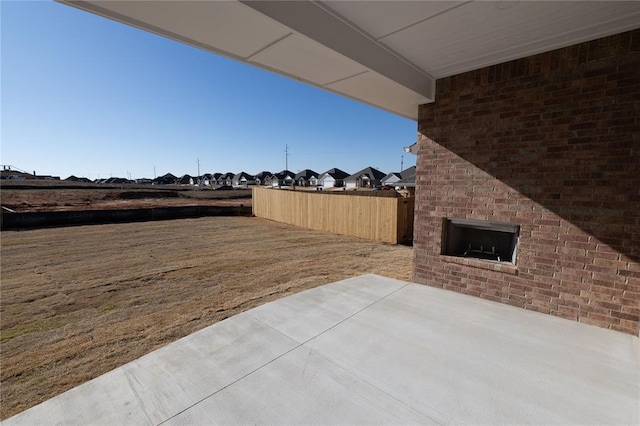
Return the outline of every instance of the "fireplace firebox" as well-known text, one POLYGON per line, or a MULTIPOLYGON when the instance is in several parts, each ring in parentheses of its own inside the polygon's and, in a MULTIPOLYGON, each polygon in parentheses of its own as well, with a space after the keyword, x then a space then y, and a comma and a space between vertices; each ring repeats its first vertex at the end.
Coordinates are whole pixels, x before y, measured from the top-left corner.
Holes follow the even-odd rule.
POLYGON ((473 258, 494 262, 503 262, 515 265, 520 231, 520 226, 514 224, 462 219, 445 219, 442 249, 442 254, 451 256, 473 258))

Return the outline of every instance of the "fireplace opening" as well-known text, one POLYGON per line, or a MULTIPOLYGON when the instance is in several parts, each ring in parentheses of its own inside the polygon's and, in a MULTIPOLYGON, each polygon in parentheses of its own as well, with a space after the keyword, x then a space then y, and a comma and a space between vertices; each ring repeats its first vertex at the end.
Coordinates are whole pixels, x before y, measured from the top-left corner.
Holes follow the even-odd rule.
POLYGON ((509 263, 515 265, 520 226, 512 224, 462 219, 445 219, 442 249, 442 254, 452 256, 474 258, 488 261, 509 263))

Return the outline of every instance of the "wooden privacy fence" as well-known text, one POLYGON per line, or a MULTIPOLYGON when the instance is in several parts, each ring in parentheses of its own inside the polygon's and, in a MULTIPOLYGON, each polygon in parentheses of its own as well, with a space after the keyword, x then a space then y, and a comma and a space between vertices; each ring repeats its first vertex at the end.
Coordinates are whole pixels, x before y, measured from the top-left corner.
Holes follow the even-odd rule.
POLYGON ((413 220, 414 198, 406 198, 367 196, 356 196, 345 193, 334 193, 319 191, 304 191, 284 190, 255 187, 253 191, 253 215, 260 217, 305 228, 398 244, 411 243, 413 238, 413 220))

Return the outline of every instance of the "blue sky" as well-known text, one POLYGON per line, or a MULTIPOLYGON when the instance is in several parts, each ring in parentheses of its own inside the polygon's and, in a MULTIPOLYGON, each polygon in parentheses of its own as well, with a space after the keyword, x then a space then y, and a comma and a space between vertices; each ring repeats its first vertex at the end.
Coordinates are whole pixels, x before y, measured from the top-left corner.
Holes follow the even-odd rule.
POLYGON ((285 168, 285 145, 289 146, 289 169, 295 172, 307 168, 322 172, 335 166, 351 173, 372 165, 385 172, 399 171, 402 155, 405 168, 415 164, 415 157, 401 150, 416 140, 416 122, 293 80, 54 2, 1 1, 1 163, 41 174, 86 176, 92 179, 111 176, 139 178, 168 173, 196 175, 200 160, 200 172, 276 172, 285 168))

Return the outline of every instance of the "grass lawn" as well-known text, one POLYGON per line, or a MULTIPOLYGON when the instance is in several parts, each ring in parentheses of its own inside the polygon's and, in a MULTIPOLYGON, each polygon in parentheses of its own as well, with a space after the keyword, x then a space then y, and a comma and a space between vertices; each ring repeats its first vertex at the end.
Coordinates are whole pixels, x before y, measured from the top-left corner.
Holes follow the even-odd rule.
POLYGON ((404 280, 411 279, 412 248, 301 229, 258 218, 240 217, 207 218, 1 232, 0 350, 1 354, 0 418, 4 419, 180 338, 221 320, 266 302, 310 288, 365 273, 373 273, 404 280))

